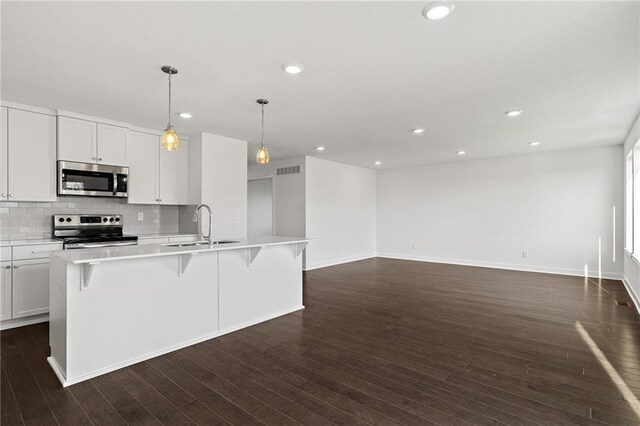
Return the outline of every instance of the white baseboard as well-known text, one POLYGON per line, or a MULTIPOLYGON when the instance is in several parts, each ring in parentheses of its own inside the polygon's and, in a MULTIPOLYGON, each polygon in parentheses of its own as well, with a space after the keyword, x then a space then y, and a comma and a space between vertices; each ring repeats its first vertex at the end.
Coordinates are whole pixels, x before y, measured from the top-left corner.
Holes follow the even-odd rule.
POLYGON ((32 316, 14 319, 5 320, 0 323, 0 330, 5 330, 13 328, 19 327, 41 323, 49 321, 49 314, 41 314, 32 316))
POLYGON ((633 302, 638 313, 639 315, 640 313, 640 297, 636 294, 634 290, 626 278, 627 277, 622 277, 622 281, 633 302))
MULTIPOLYGON (((433 257, 412 255, 389 253, 378 253, 377 257, 405 260, 409 260, 426 262, 452 264, 459 265, 479 267, 511 270, 543 273, 565 275, 584 277, 584 270, 550 267, 513 264, 467 260, 433 257)), ((603 272, 601 278, 623 280, 623 275, 619 273, 603 272)), ((598 278, 598 271, 589 271, 588 276, 594 278, 598 278)))
POLYGON ((304 271, 308 271, 321 268, 343 264, 358 261, 376 257, 376 253, 369 253, 365 254, 340 258, 328 260, 329 261, 316 262, 309 264, 305 264, 303 268, 304 271))

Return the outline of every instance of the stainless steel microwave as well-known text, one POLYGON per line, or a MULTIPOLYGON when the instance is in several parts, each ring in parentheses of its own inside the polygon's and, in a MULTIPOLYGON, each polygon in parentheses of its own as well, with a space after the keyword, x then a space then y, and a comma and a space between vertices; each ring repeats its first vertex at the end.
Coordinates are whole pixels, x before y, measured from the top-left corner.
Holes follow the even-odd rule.
POLYGON ((58 161, 58 176, 57 195, 113 197, 126 198, 128 195, 128 180, 129 168, 127 167, 98 164, 63 161, 58 161))

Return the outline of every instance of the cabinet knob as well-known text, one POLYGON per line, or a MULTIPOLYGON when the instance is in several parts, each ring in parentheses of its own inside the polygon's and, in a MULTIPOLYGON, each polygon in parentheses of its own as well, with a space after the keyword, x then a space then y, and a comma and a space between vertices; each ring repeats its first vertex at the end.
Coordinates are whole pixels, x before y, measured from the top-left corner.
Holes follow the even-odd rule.
POLYGON ((13 198, 14 196, 13 192, 12 194, 11 192, 9 195, 10 198, 13 198))
POLYGON ((103 158, 99 157, 96 159, 99 161, 103 161, 103 158))
POLYGON ((6 193, 2 193, 1 196, 2 198, 6 198, 7 196, 7 194, 6 193))
POLYGON ((16 265, 13 266, 14 269, 18 269, 20 267, 16 265))
POLYGON ((5 269, 11 269, 11 266, 5 266, 5 269))

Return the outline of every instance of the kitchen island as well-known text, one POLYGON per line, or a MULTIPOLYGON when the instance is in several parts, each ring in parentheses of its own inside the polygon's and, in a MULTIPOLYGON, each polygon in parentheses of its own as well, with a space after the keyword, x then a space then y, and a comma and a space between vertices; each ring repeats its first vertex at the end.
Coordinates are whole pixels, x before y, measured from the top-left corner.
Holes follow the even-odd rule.
POLYGON ((51 356, 47 359, 64 387, 117 369, 282 315, 302 309, 302 252, 310 240, 303 238, 275 237, 241 238, 215 245, 190 243, 178 244, 158 244, 86 250, 71 250, 56 252, 51 255, 50 274, 50 336, 51 356))

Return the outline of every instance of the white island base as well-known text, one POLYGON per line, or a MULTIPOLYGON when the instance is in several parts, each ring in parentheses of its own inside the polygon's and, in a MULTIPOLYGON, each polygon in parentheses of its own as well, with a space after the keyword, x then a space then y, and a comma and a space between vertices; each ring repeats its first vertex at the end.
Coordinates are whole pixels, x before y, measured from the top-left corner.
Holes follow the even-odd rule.
POLYGON ((50 275, 50 336, 51 356, 47 359, 64 387, 120 368, 276 317, 302 309, 302 251, 309 240, 277 237, 243 239, 237 243, 216 247, 168 247, 159 245, 59 252, 51 256, 50 275))

